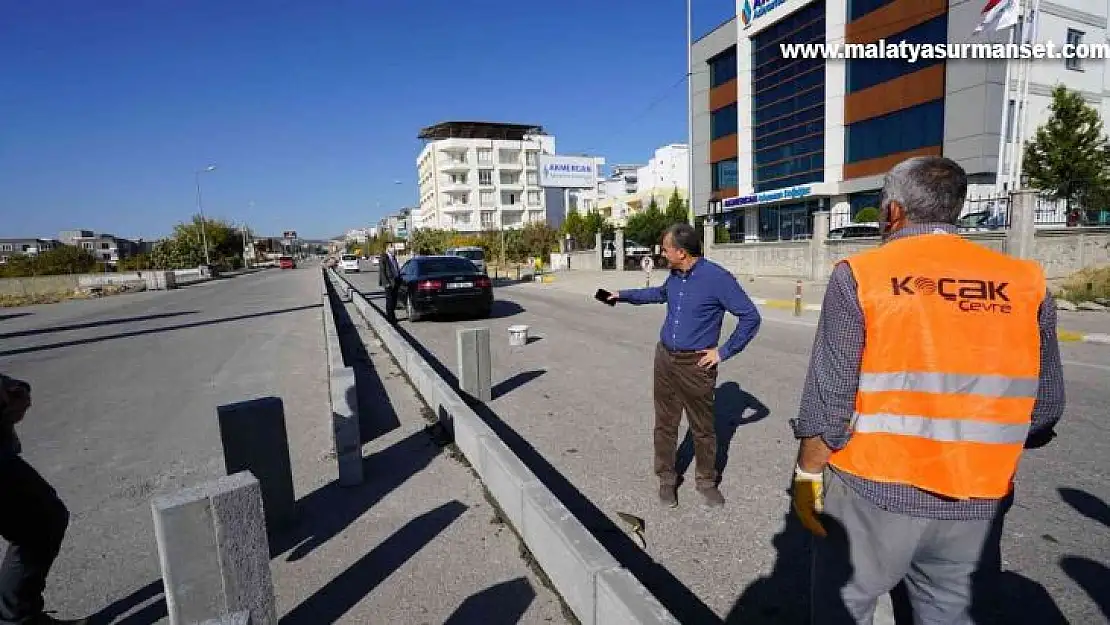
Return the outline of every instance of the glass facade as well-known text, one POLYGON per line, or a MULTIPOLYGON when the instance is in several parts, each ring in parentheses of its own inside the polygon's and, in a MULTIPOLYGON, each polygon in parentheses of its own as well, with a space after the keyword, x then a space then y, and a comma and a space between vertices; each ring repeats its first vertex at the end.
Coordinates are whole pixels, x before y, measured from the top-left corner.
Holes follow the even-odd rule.
MULTIPOLYGON (((886 59, 849 59, 846 66, 847 82, 847 93, 853 93, 935 65, 944 63, 944 59, 931 59, 919 58, 914 62, 901 58, 886 59)), ((886 38, 886 42, 893 45, 903 41, 913 44, 947 44, 948 36, 947 12, 928 21, 886 38)))
POLYGON ((739 178, 738 171, 738 159, 732 158, 716 162, 712 164, 712 191, 718 191, 724 189, 734 189, 738 187, 739 178))
POLYGON ((944 98, 848 125, 845 130, 845 163, 853 163, 925 147, 942 145, 944 138, 944 98))
POLYGON ((708 61, 710 77, 710 88, 717 87, 728 82, 737 77, 737 51, 735 45, 724 52, 712 58, 708 61))
POLYGON ((710 116, 711 135, 711 139, 715 140, 728 135, 737 133, 738 127, 738 114, 737 105, 735 102, 712 112, 710 116))
POLYGON ((821 59, 787 59, 781 54, 780 43, 821 43, 825 41, 825 2, 813 2, 773 25, 753 37, 753 115, 754 189, 758 192, 823 180, 824 164, 825 61, 821 59))
POLYGON ((848 0, 848 14, 847 12, 848 22, 853 21, 886 5, 894 2, 894 0, 848 0))
POLYGON ((760 241, 799 240, 809 239, 812 235, 813 221, 813 213, 821 208, 821 200, 815 199, 798 202, 763 206, 759 207, 759 228, 758 237, 760 241))
POLYGON ((849 221, 854 221, 856 215, 864 208, 869 207, 880 208, 881 191, 866 191, 849 195, 850 210, 849 221))

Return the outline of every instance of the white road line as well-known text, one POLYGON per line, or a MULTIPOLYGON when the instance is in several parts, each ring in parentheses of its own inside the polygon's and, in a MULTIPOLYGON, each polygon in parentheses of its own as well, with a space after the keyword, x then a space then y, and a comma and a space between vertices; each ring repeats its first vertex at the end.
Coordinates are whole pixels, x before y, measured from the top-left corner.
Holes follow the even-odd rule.
POLYGON ((1110 371, 1110 365, 1106 365, 1076 361, 1062 360, 1062 364, 1072 366, 1079 366, 1093 368, 1108 371, 1110 371))

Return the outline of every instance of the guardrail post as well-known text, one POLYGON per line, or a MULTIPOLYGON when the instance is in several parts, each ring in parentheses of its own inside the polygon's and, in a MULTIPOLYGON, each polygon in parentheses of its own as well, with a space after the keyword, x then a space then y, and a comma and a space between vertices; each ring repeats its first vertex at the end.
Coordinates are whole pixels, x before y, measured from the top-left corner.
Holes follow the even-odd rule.
POLYGON ((460 390, 474 398, 485 402, 492 401, 490 334, 490 328, 485 327, 461 329, 457 330, 457 346, 458 378, 460 390))
POLYGON ((267 397, 218 406, 217 414, 226 470, 229 475, 249 470, 258 480, 265 507, 266 523, 270 531, 282 530, 291 525, 295 518, 295 496, 283 404, 282 399, 275 397, 267 397))
POLYGON ((253 625, 277 625, 277 618, 260 483, 248 472, 244 471, 153 499, 151 505, 167 610, 171 625, 187 625, 222 618, 237 612, 248 611, 253 625))
POLYGON ((794 298, 794 310, 793 312, 794 316, 801 316, 803 311, 802 290, 802 280, 797 280, 796 282, 794 298))
POLYGON ((336 369, 329 368, 330 403, 334 446, 338 468, 338 482, 340 486, 357 486, 364 482, 361 434, 354 368, 348 367, 336 369))

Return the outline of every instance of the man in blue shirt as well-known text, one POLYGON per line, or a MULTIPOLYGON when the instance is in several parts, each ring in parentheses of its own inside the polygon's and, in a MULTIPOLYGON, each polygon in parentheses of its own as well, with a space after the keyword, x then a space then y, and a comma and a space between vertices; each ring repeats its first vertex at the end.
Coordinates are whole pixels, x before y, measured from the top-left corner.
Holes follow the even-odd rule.
POLYGON ((725 504, 718 487, 717 445, 714 421, 714 397, 718 364, 742 351, 757 333, 761 320, 758 310, 733 275, 720 266, 702 257, 701 238, 689 224, 681 223, 669 227, 662 238, 662 251, 672 270, 662 286, 621 291, 609 299, 634 304, 667 303, 667 312, 654 358, 654 469, 660 481, 659 496, 662 503, 672 507, 677 506, 678 477, 674 468, 678 431, 684 408, 694 441, 696 486, 706 505, 715 507, 725 504), (723 345, 717 347, 726 310, 739 318, 737 328, 723 345))

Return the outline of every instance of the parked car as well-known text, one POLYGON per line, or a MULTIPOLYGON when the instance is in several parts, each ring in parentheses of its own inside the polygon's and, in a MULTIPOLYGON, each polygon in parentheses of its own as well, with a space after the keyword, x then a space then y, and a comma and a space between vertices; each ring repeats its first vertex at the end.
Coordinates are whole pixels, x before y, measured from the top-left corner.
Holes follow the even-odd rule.
POLYGON ((360 270, 359 258, 355 255, 349 254, 343 254, 340 259, 340 268, 343 273, 352 273, 350 272, 358 273, 360 270))
POLYGON ((881 227, 876 223, 858 223, 829 230, 828 239, 841 239, 871 237, 877 237, 881 236, 881 227))
POLYGON ((284 270, 285 269, 296 269, 296 264, 295 259, 291 256, 280 256, 278 260, 279 267, 284 270))
POLYGON ((485 254, 483 249, 479 247, 466 246, 448 249, 446 255, 456 256, 468 259, 477 267, 480 273, 487 274, 485 254))
POLYGON ((960 216, 956 223, 957 227, 962 231, 987 231, 999 229, 1005 226, 1005 215, 1001 213, 996 215, 991 211, 977 211, 960 216))
POLYGON ((473 262, 460 256, 443 255, 439 256, 418 256, 407 261, 401 268, 401 282, 398 294, 398 303, 404 305, 410 321, 415 322, 430 314, 465 314, 484 318, 490 316, 493 300, 492 283, 489 277, 478 270, 473 262))

